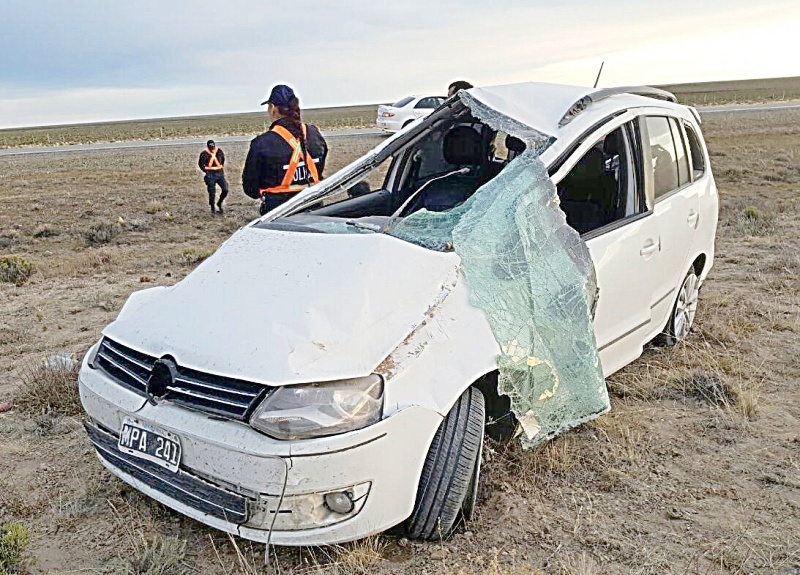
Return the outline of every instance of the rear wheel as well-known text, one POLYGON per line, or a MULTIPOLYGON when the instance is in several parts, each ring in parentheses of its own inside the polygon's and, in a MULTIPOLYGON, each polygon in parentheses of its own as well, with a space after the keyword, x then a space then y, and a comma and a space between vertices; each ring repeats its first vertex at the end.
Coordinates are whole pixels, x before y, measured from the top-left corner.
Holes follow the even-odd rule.
POLYGON ((411 124, 414 120, 408 120, 402 125, 402 129, 404 129, 411 124))
POLYGON ((698 306, 699 300, 699 279, 693 269, 688 272, 681 286, 666 329, 663 335, 663 340, 666 345, 674 345, 687 337, 692 327, 698 306))
POLYGON ((478 390, 472 387, 465 391, 444 419, 436 433, 425 461, 419 485, 414 509, 406 524, 407 537, 414 539, 433 540, 448 537, 461 511, 467 517, 471 516, 474 507, 480 471, 480 460, 483 443, 485 410, 483 394, 478 390))

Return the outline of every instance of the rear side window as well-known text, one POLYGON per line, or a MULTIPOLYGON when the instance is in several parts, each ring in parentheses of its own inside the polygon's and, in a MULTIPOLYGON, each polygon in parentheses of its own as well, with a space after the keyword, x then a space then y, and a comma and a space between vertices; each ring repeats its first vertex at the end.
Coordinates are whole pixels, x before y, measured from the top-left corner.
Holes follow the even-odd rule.
POLYGON ((670 125, 676 150, 679 182, 679 185, 682 186, 690 182, 689 159, 682 131, 676 119, 674 118, 669 118, 670 125))
POLYGON ((691 158, 691 163, 693 174, 693 180, 699 179, 705 172, 705 159, 703 151, 696 133, 690 125, 684 123, 684 126, 688 141, 691 158))
POLYGON ((414 98, 412 97, 406 97, 392 104, 393 107, 397 108, 401 108, 405 106, 411 102, 414 98))
POLYGON ((645 118, 649 139, 649 149, 651 158, 654 184, 654 194, 656 199, 667 194, 679 186, 678 160, 669 119, 661 116, 649 116, 645 118))

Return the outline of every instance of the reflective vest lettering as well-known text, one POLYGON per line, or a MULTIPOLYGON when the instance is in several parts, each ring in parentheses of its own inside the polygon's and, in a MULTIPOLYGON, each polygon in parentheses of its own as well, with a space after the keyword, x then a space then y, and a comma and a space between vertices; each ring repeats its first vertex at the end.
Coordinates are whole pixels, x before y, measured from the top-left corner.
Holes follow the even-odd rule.
POLYGON ((219 171, 223 170, 223 166, 218 160, 216 155, 219 148, 215 148, 213 152, 206 147, 206 153, 208 153, 210 157, 206 166, 206 171, 219 171))
MULTIPOLYGON (((314 158, 308 153, 303 154, 301 143, 284 127, 277 125, 270 130, 282 138, 292 148, 292 154, 289 163, 284 167, 285 173, 280 185, 259 190, 261 194, 293 193, 301 191, 307 185, 292 185, 293 180, 308 181, 312 185, 320 181, 314 158)), ((307 139, 307 125, 302 124, 303 139, 307 139)))

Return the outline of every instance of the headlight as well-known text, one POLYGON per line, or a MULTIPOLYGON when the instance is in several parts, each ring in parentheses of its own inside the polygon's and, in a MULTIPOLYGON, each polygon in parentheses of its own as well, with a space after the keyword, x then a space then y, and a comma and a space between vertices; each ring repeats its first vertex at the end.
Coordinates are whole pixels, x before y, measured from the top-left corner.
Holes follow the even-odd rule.
POLYGON ((380 376, 373 374, 368 377, 313 384, 293 385, 276 388, 256 409, 249 422, 253 427, 277 439, 301 439, 333 435, 365 427, 380 420, 383 406, 383 381, 380 376))

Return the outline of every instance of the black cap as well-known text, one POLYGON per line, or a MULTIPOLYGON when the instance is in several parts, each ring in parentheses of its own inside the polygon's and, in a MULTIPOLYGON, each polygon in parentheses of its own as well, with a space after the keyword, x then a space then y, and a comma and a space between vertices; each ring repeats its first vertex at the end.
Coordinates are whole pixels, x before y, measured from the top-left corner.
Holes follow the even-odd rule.
POLYGON ((269 98, 260 104, 263 105, 270 103, 280 108, 289 108, 292 99, 295 98, 295 93, 288 85, 277 85, 272 88, 269 98))
POLYGON ((215 147, 215 143, 214 140, 208 140, 207 143, 207 147, 211 148, 215 147))

